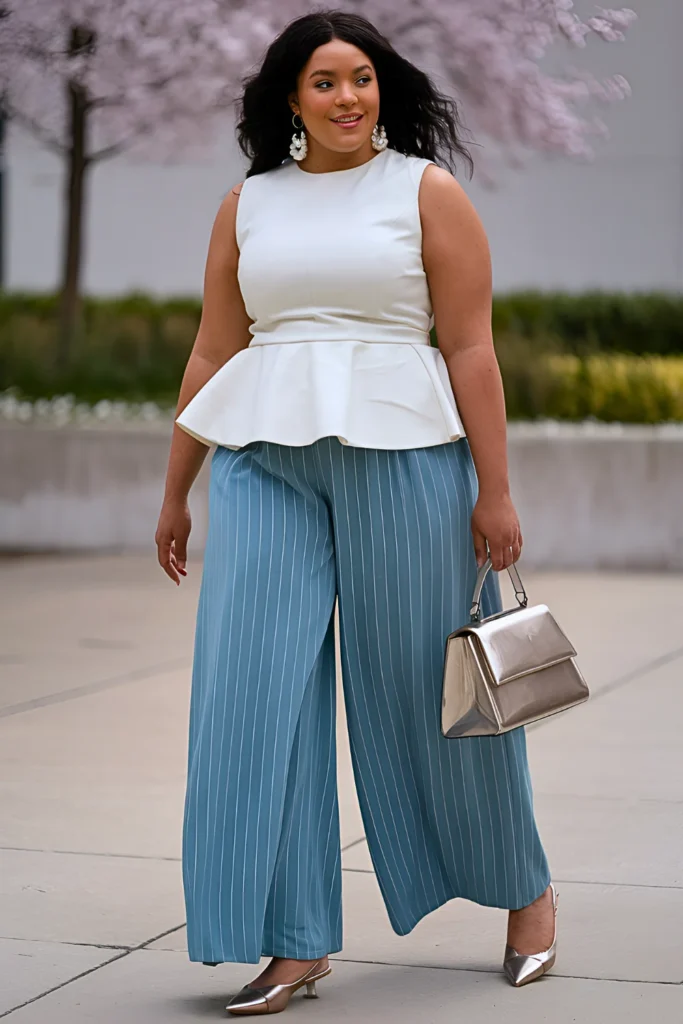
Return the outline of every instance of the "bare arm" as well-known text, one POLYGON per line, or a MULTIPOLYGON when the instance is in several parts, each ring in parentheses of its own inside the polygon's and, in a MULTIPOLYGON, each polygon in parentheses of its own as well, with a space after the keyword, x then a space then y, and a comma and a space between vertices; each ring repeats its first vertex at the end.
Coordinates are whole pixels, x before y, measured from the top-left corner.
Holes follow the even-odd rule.
POLYGON ((479 482, 479 498, 473 514, 472 527, 478 564, 485 560, 487 542, 495 570, 501 570, 519 558, 522 542, 518 519, 511 501, 508 474, 505 405, 501 378, 492 339, 491 320, 492 287, 490 254, 485 232, 477 214, 463 189, 447 171, 432 165, 424 171, 419 197, 423 234, 423 259, 430 289, 439 348, 443 354, 473 456, 479 482))
MULTIPOLYGON (((183 377, 176 414, 180 413, 203 386, 232 356, 249 344, 251 322, 246 312, 237 279, 238 250, 235 234, 235 222, 239 191, 239 187, 229 193, 220 207, 213 226, 205 270, 203 307, 199 329, 183 377)), ((207 447, 174 424, 166 481, 165 494, 156 535, 159 562, 171 579, 178 584, 180 575, 186 575, 187 545, 191 524, 187 501, 190 489, 200 470, 208 451, 207 447)))

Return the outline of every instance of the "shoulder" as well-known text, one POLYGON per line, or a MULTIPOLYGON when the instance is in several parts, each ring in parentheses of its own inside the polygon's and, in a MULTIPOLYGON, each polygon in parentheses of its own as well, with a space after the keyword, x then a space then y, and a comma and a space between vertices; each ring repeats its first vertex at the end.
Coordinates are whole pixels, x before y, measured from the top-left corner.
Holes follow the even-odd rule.
POLYGON ((419 192, 419 208, 424 229, 442 232, 457 231, 460 238, 483 234, 483 226, 472 202, 464 189, 449 171, 432 163, 424 169, 419 192))
POLYGON ((408 177, 415 185, 419 186, 421 178, 426 167, 430 165, 430 160, 414 155, 405 154, 390 147, 385 152, 385 161, 384 166, 389 176, 408 177))
POLYGON ((429 159, 413 155, 405 155, 394 151, 393 159, 397 166, 402 164, 411 176, 419 185, 420 209, 426 211, 437 206, 441 208, 445 205, 451 209, 473 207, 465 191, 449 170, 439 166, 429 159))
POLYGON ((465 191, 450 171, 431 162, 425 167, 422 177, 420 191, 420 205, 427 211, 434 207, 447 208, 451 210, 463 209, 472 205, 465 191))
POLYGON ((215 217, 211 234, 210 251, 227 259, 236 255, 236 227, 239 202, 244 182, 240 182, 230 188, 221 203, 215 217))
POLYGON ((232 187, 227 193, 223 199, 216 215, 214 226, 214 231, 221 233, 225 230, 231 230, 233 233, 237 214, 237 210, 244 182, 240 182, 232 187))
POLYGON ((229 190, 222 201, 216 217, 216 225, 219 230, 226 229, 234 231, 238 215, 239 208, 245 197, 249 200, 254 193, 258 194, 268 182, 272 181, 273 177, 284 169, 284 164, 267 172, 249 177, 233 185, 229 190))

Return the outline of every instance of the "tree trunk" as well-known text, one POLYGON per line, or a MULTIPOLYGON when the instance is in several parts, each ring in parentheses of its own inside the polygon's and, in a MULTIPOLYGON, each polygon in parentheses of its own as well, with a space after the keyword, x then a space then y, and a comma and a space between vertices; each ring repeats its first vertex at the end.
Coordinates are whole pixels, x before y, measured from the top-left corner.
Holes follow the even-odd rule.
POLYGON ((61 288, 59 362, 60 368, 65 369, 69 362, 74 338, 80 318, 80 287, 82 252, 84 190, 87 165, 85 146, 86 124, 85 100, 79 88, 69 84, 70 143, 69 147, 65 197, 65 217, 63 241, 63 254, 61 288))
MULTIPOLYGON (((0 292, 6 287, 5 228, 6 223, 5 208, 6 175, 5 160, 6 121, 3 101, 0 96, 0 292)), ((2 12, 0 8, 0 18, 2 12)))
MULTIPOLYGON (((67 84, 67 114, 69 122, 65 200, 65 219, 63 233, 63 258, 62 263, 58 361, 59 367, 63 370, 67 368, 71 357, 74 337, 80 324, 81 305, 80 300, 81 268, 82 264, 85 185, 86 173, 89 165, 88 152, 88 98, 85 88, 78 82, 72 81, 67 84)), ((74 55, 94 46, 94 36, 89 30, 74 26, 71 33, 70 52, 74 55)))

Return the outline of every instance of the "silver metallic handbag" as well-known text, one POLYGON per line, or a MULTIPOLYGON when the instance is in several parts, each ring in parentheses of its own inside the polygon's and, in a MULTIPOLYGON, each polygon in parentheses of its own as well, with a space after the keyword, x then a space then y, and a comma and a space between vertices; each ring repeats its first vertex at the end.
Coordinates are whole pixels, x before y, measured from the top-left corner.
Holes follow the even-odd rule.
POLYGON ((545 604, 528 607, 528 599, 518 572, 514 564, 508 568, 519 606, 481 620, 481 593, 492 562, 489 558, 478 572, 468 624, 447 636, 443 680, 441 726, 443 735, 448 738, 498 735, 577 705, 589 699, 589 688, 574 661, 577 653, 545 604))

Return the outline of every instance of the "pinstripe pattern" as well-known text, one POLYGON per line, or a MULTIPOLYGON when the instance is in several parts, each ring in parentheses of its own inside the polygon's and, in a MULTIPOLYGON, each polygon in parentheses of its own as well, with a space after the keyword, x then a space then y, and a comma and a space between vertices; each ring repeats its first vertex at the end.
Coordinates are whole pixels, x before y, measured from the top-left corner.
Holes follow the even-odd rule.
MULTIPOLYGON (((476 572, 469 522, 478 486, 467 441, 406 450, 375 450, 342 445, 337 438, 327 437, 302 448, 255 441, 236 451, 218 447, 212 462, 209 529, 197 618, 183 858, 190 959, 256 963, 263 954, 309 959, 342 949, 340 849, 336 785, 333 605, 338 593, 343 681, 355 779, 370 852, 393 929, 406 935, 427 912, 458 896, 486 905, 519 908, 532 902, 548 887, 549 871, 535 825, 523 729, 497 737, 446 741, 440 734, 439 713, 445 636, 466 621, 476 572)), ((501 607, 497 579, 490 575, 484 591, 485 615, 501 607)))

